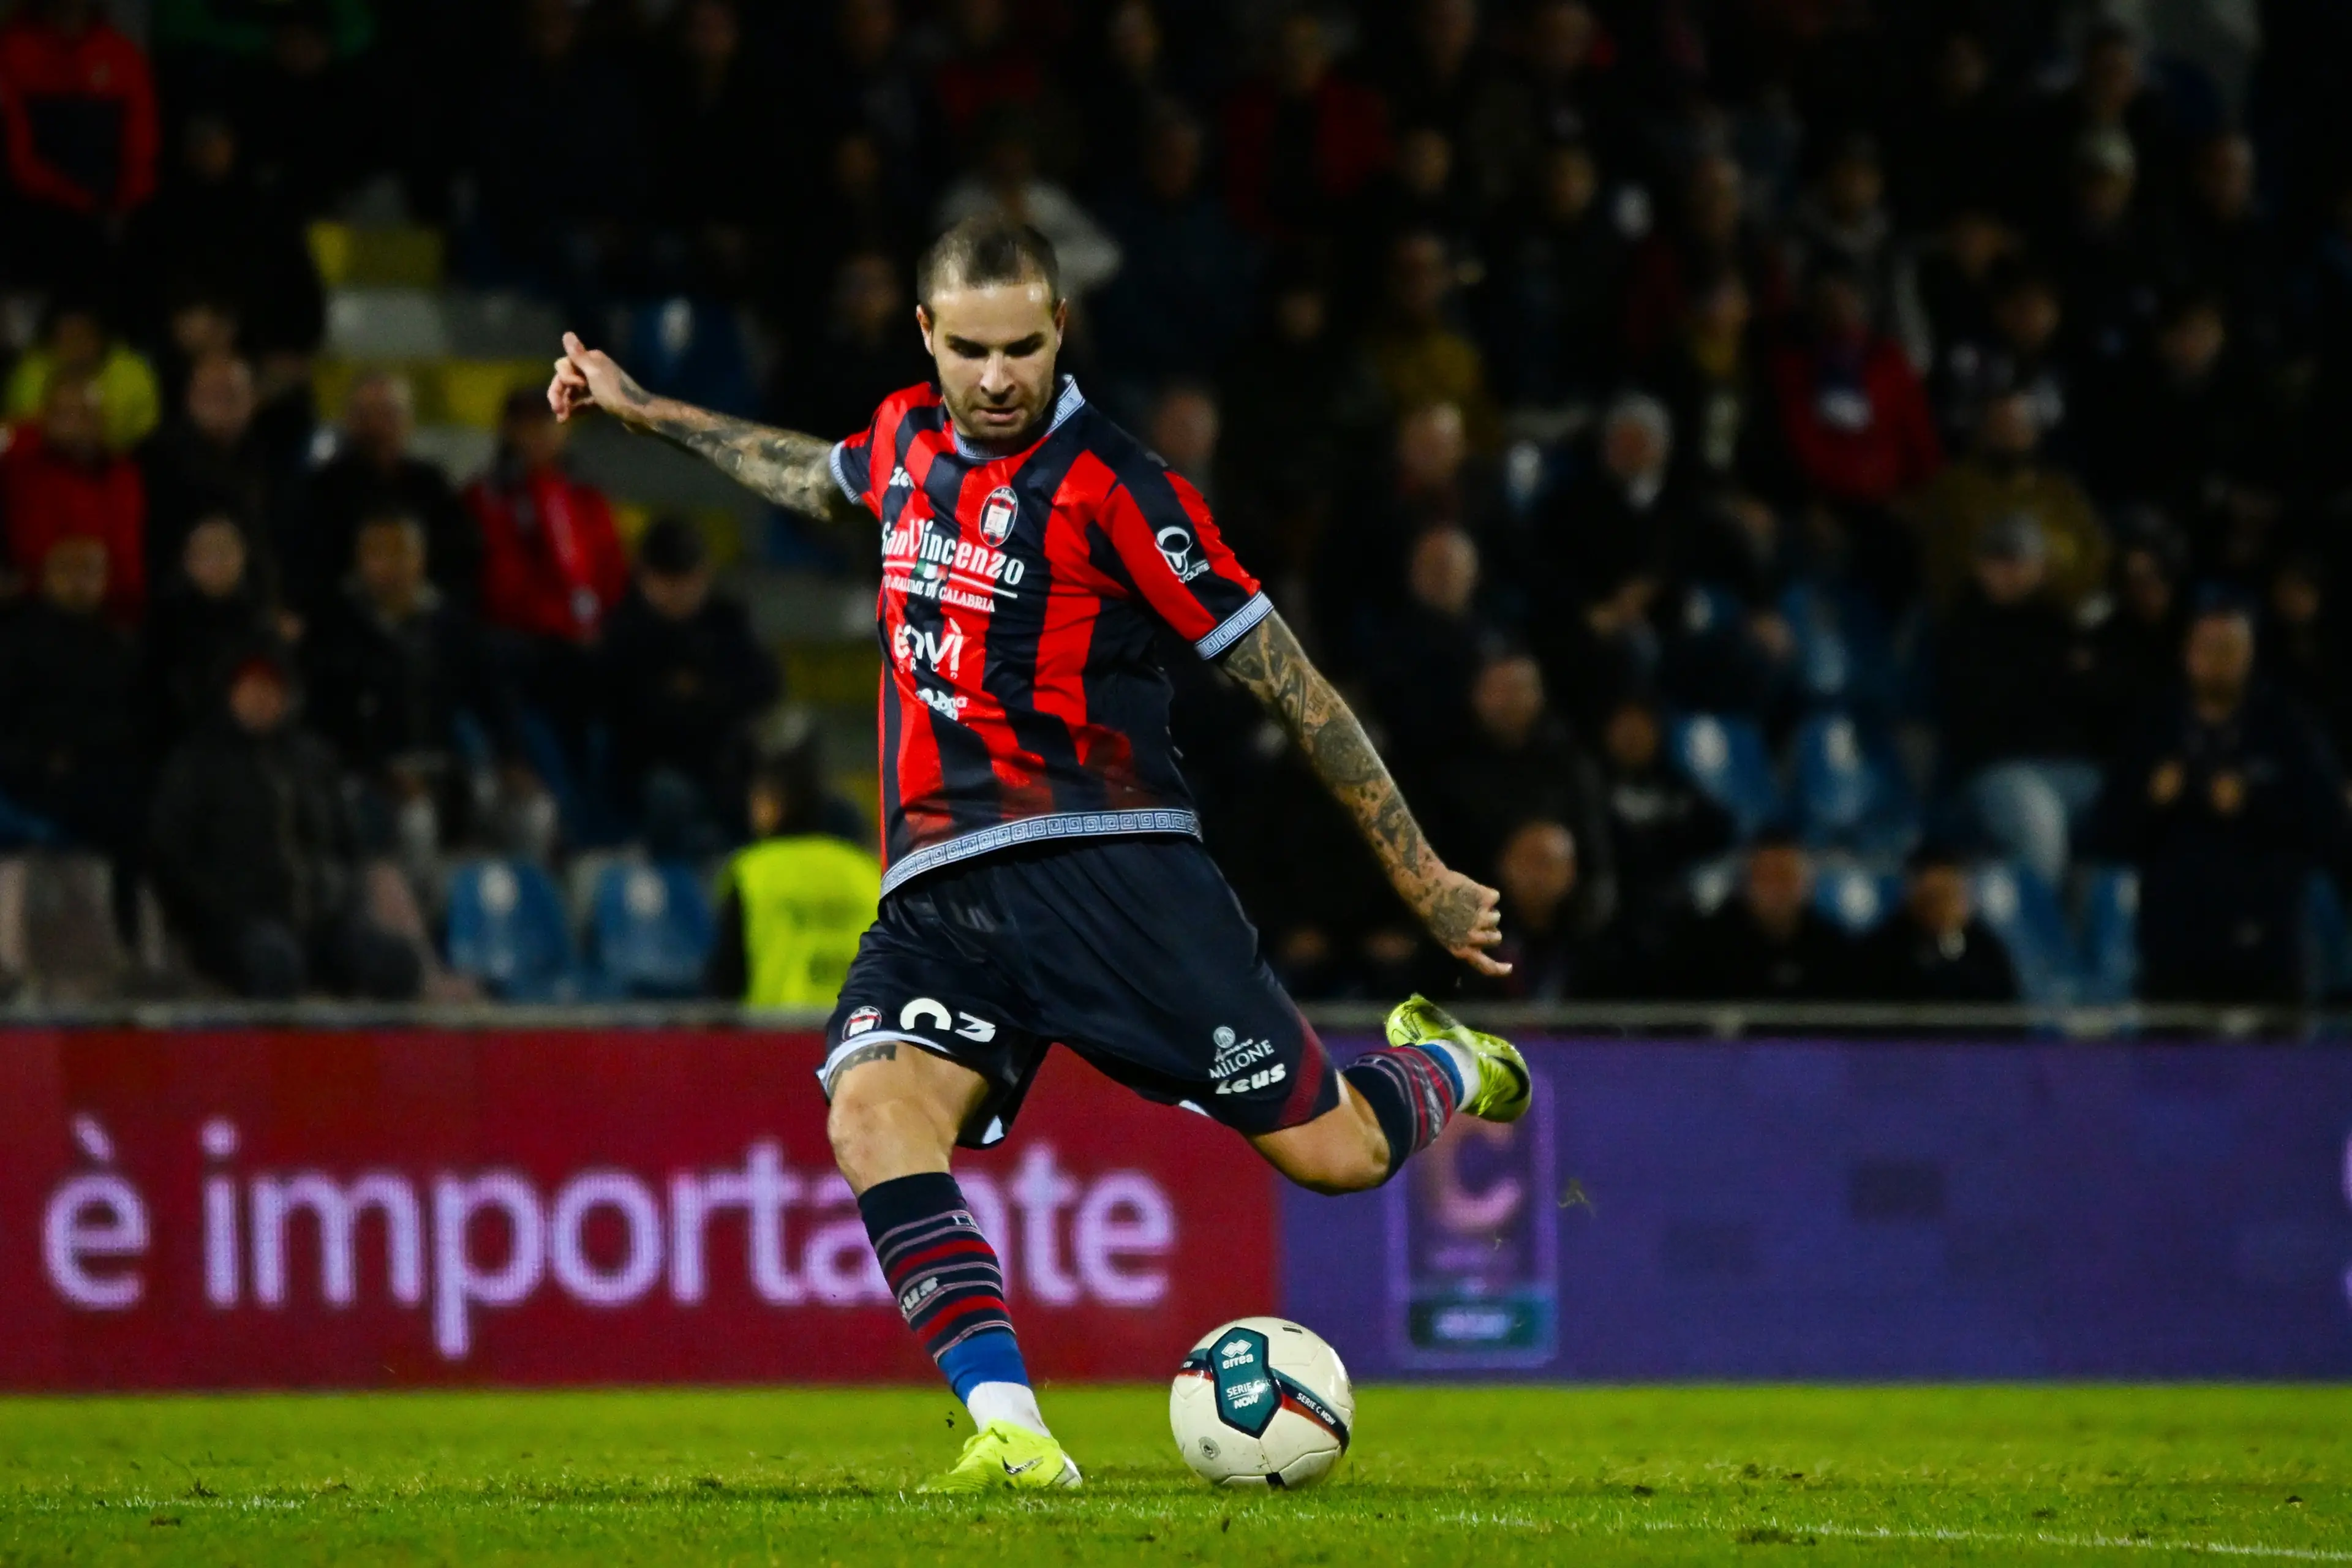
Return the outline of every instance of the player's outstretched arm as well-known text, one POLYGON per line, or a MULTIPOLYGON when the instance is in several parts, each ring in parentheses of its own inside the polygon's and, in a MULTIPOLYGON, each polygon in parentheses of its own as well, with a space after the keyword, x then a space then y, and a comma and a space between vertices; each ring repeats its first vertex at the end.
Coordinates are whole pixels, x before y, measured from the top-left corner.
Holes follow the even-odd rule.
POLYGON ((1391 776, 1349 705, 1312 664, 1281 616, 1268 615, 1223 655, 1223 670, 1253 693, 1297 743, 1334 796, 1349 810, 1398 891, 1442 947, 1482 974, 1500 975, 1510 969, 1486 952, 1500 941, 1499 894, 1444 865, 1427 842, 1391 776))
POLYGON ((815 437, 763 426, 649 394, 604 352, 589 350, 576 334, 568 332, 547 395, 559 421, 588 406, 602 408, 631 428, 649 432, 708 459, 751 490, 782 506, 819 520, 846 524, 872 521, 842 493, 829 468, 833 443, 815 437))

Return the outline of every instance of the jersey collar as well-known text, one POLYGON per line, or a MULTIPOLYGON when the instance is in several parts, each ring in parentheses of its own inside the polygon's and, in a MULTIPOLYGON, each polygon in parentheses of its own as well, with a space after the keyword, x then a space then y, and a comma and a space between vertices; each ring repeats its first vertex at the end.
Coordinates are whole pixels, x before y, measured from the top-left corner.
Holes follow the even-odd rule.
MULTIPOLYGON (((1048 427, 1036 439, 1041 441, 1058 429, 1086 405, 1086 400, 1073 376, 1060 376, 1060 390, 1048 427)), ((950 417, 947 423, 956 454, 971 462, 992 461, 998 455, 984 452, 970 445, 950 417)))

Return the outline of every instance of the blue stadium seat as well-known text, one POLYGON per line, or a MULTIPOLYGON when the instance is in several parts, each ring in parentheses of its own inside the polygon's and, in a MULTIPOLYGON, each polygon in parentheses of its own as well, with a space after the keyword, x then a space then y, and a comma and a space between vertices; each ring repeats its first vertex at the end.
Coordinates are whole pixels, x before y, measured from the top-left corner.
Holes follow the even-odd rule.
POLYGON ((447 960, 452 971, 471 977, 501 1000, 542 1002, 572 999, 578 992, 577 958, 562 897, 546 871, 530 862, 478 858, 460 864, 452 874, 447 899, 447 960))
POLYGON ((730 414, 747 416, 757 412, 760 400, 741 323, 731 308, 680 296, 646 302, 631 310, 627 362, 644 383, 670 395, 730 414))
POLYGON ((1745 619, 1744 608, 1734 595, 1720 586, 1702 582, 1690 584, 1684 589, 1681 608, 1682 630, 1691 637, 1711 636, 1742 625, 1745 619))
POLYGON ((1674 721, 1670 734, 1671 753, 1687 778, 1730 814, 1742 838, 1749 837, 1779 814, 1782 804, 1760 729, 1753 720, 1739 716, 1699 713, 1682 716, 1674 721))
POLYGON ((1995 861, 1978 867, 1971 880, 1977 911, 2003 941, 2016 973, 2022 999, 2030 1003, 2063 1005, 2074 1001, 2080 984, 2073 944, 2055 892, 2028 868, 2013 862, 1995 861))
POLYGON ((1812 902, 1816 912, 1853 936, 1874 929, 1900 906, 1902 879, 1895 873, 1876 871, 1860 866, 1838 864, 1819 868, 1813 883, 1812 902))
POLYGON ((2081 981, 2077 999, 2094 1005, 2120 1005, 2135 998, 2138 972, 2137 929, 2139 887, 2137 870, 2123 867, 2094 867, 2085 871, 2081 937, 2081 981))
POLYGON ((699 994, 704 967, 715 938, 715 915, 698 873, 680 861, 647 864, 624 862, 606 865, 597 877, 591 900, 589 926, 595 970, 604 988, 616 994, 638 997, 685 997, 699 994))
POLYGON ((1882 711, 1892 703, 1897 686, 1894 647, 1877 606, 1861 593, 1801 578, 1784 592, 1779 606, 1795 638, 1795 681, 1800 694, 1807 702, 1882 711))
POLYGON ((1796 639, 1796 678, 1801 692, 1811 700, 1834 702, 1848 699, 1854 679, 1853 648, 1830 598, 1813 584, 1801 582, 1789 588, 1780 607, 1796 639))
POLYGON ((609 731, 601 723, 590 725, 584 737, 585 757, 575 758, 568 749, 551 713, 525 702, 517 714, 517 740, 525 763, 555 799, 564 843, 574 847, 609 847, 624 841, 627 830, 614 798, 609 731))
POLYGON ((10 848, 57 847, 66 842, 68 837, 54 823, 17 805, 4 795, 0 795, 0 847, 10 848))
POLYGON ((1701 915, 1711 915, 1726 904, 1740 886, 1744 860, 1738 854, 1713 857, 1690 867, 1685 875, 1685 891, 1692 909, 1701 915))
POLYGON ((2352 992, 2352 921, 2348 921, 2343 900, 2332 877, 2315 870, 2308 879, 2305 928, 2306 991, 2312 1000, 2336 998, 2352 992))
POLYGON ((1806 720, 1793 739, 1792 797, 1801 830, 1808 843, 1875 855, 1899 855, 1908 848, 1918 834, 1917 813, 1891 742, 1845 712, 1824 712, 1806 720))

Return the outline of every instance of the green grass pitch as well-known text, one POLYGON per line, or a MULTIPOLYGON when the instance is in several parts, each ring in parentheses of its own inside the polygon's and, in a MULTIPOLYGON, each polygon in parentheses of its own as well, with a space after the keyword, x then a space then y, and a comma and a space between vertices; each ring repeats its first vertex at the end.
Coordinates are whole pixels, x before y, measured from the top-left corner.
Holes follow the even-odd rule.
POLYGON ((1089 1475, 1080 1496, 954 1502, 908 1496, 916 1479, 950 1461, 969 1424, 943 1393, 909 1390, 444 1394, 0 1401, 0 1562, 763 1563, 1986 1563, 2352 1562, 2352 1389, 2330 1387, 2048 1387, 1980 1388, 1363 1389, 1355 1453, 1333 1485, 1292 1495, 1210 1490, 1180 1468, 1167 1433, 1161 1388, 1048 1389, 1045 1408, 1089 1475))

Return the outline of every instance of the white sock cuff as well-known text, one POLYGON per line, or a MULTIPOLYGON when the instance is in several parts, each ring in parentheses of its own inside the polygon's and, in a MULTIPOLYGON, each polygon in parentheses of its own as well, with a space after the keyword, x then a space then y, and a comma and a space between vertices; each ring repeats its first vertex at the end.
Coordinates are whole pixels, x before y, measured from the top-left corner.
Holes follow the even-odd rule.
POLYGON ((1481 1084, 1482 1068, 1479 1058, 1468 1048, 1454 1042, 1443 1039, 1432 1039, 1414 1042, 1414 1047, 1438 1057, 1451 1064, 1460 1085, 1460 1099, 1466 1100, 1481 1084))
POLYGON ((998 1381, 974 1384, 966 1399, 967 1407, 977 1427, 984 1427, 992 1421, 1002 1420, 1045 1436, 1052 1435, 1041 1414, 1033 1389, 1027 1384, 998 1381))

